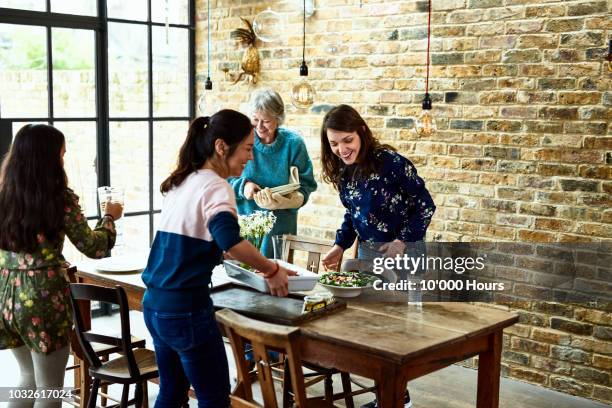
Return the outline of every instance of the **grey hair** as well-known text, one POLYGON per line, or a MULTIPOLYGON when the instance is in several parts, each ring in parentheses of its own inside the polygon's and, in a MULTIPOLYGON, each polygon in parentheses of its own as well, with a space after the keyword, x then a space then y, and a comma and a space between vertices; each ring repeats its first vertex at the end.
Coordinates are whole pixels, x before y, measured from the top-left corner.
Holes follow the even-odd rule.
POLYGON ((248 106, 248 112, 250 116, 257 112, 263 112, 273 117, 278 122, 278 126, 283 124, 285 117, 284 103, 280 95, 272 89, 266 88, 254 91, 251 96, 248 106))

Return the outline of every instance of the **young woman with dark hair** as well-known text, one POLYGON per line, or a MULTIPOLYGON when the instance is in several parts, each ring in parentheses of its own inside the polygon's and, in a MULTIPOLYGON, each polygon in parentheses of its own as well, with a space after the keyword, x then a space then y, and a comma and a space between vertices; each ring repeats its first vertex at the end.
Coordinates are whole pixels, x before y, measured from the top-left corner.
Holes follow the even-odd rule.
POLYGON ((232 110, 222 110, 210 117, 197 118, 191 123, 186 140, 180 150, 177 168, 161 185, 161 192, 165 195, 159 229, 153 242, 147 266, 142 276, 147 288, 143 301, 145 322, 153 338, 160 377, 160 388, 155 407, 177 407, 186 399, 190 384, 194 388, 200 408, 225 408, 229 406, 230 389, 227 359, 222 339, 216 323, 209 288, 213 268, 222 261, 223 250, 233 258, 249 265, 263 273, 273 295, 287 296, 288 275, 293 273, 264 257, 248 241, 240 239, 235 195, 226 178, 240 175, 253 154, 254 137, 252 124, 247 116, 232 110))
MULTIPOLYGON (((113 247, 116 236, 114 221, 122 216, 122 204, 107 203, 106 212, 92 232, 79 205, 79 198, 68 186, 63 159, 66 150, 64 134, 50 125, 27 125, 19 130, 8 153, 3 162, 0 178, 0 307, 2 314, 0 321, 0 349, 11 349, 18 361, 21 373, 20 387, 33 388, 62 387, 69 350, 69 334, 72 327, 72 318, 66 269, 67 263, 61 253, 66 235, 79 251, 90 257, 101 258, 113 247)), ((60 407, 61 402, 44 405, 60 407)))
MULTIPOLYGON (((336 235, 334 246, 323 258, 323 265, 327 268, 336 269, 344 251, 352 245, 357 237, 359 241, 359 258, 366 259, 381 256, 393 257, 404 252, 408 243, 422 241, 435 210, 435 204, 411 161, 396 152, 391 146, 381 144, 373 135, 367 124, 355 109, 347 105, 339 105, 328 112, 324 118, 321 130, 321 156, 324 180, 331 183, 339 191, 341 201, 346 209, 344 220, 336 235)), ((374 400, 361 408, 373 408, 377 406, 374 400)), ((405 407, 412 406, 407 393, 405 407)))

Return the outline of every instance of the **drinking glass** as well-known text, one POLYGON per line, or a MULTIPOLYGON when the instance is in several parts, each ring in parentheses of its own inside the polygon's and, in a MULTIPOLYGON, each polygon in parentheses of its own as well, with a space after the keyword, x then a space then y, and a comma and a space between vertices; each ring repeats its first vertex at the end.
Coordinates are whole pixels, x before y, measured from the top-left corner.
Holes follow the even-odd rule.
MULTIPOLYGON (((124 205, 124 189, 122 188, 106 186, 102 186, 97 189, 101 217, 105 214, 105 210, 107 202, 115 202, 124 205)), ((123 240, 123 217, 120 219, 115 221, 115 227, 117 234, 114 249, 114 255, 118 254, 124 243, 123 240)))
POLYGON ((274 259, 281 260, 283 259, 283 254, 284 244, 285 240, 283 235, 273 235, 271 238, 272 240, 274 256, 274 259))

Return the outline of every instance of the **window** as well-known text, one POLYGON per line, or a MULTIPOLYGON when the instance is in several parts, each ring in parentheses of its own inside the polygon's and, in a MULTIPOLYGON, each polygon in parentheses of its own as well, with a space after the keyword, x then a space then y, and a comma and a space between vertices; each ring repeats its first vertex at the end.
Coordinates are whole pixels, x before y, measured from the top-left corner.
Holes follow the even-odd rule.
POLYGON ((12 124, 13 135, 26 123, 50 123, 65 133, 67 148, 65 163, 70 185, 81 198, 81 204, 91 223, 100 217, 96 193, 97 186, 108 185, 125 188, 125 217, 117 228, 123 229, 122 252, 148 249, 154 233, 154 225, 162 203, 158 185, 169 174, 185 136, 190 118, 194 116, 194 99, 195 67, 194 58, 195 8, 193 0, 41 0, 0 0, 0 118, 12 124))

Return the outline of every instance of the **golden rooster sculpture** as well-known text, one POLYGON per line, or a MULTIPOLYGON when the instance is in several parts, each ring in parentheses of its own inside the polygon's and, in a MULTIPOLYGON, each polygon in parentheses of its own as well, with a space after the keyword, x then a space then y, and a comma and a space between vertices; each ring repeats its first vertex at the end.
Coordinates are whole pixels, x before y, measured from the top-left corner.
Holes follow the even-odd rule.
POLYGON ((252 25, 247 19, 241 17, 241 20, 246 24, 247 28, 238 28, 231 32, 231 38, 238 39, 241 44, 247 45, 247 47, 243 54, 241 62, 241 72, 237 73, 231 73, 228 68, 224 68, 225 76, 235 84, 244 78, 249 83, 256 84, 260 70, 260 59, 258 50, 255 44, 257 38, 252 25))

